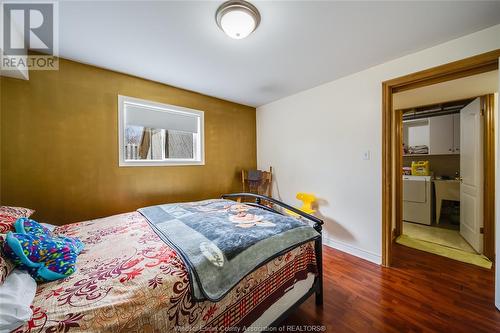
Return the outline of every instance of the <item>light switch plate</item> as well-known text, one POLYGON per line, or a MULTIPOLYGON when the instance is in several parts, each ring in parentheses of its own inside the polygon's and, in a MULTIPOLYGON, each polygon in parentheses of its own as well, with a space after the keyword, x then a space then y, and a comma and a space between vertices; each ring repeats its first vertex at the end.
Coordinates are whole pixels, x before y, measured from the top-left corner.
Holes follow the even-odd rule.
POLYGON ((364 151, 362 157, 363 160, 370 160, 371 157, 370 150, 366 150, 368 151, 364 151))

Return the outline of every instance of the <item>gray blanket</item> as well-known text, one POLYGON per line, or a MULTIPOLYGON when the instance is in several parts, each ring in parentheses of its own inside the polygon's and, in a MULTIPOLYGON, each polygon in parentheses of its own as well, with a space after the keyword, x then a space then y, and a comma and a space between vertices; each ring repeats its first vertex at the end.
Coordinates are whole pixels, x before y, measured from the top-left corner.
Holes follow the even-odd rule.
POLYGON ((261 209, 227 200, 205 200, 207 201, 161 205, 142 208, 138 210, 149 222, 161 239, 176 250, 181 255, 188 270, 194 299, 200 301, 204 300, 217 301, 224 297, 236 284, 255 269, 290 249, 320 236, 315 230, 304 222, 291 217, 284 216, 261 209))

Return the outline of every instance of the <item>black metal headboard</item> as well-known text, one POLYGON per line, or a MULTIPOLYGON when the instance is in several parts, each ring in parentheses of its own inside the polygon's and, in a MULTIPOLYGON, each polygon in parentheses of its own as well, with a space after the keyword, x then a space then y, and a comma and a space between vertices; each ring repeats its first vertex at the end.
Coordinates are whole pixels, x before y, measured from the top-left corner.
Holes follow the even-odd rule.
POLYGON ((261 208, 273 212, 283 215, 283 212, 278 211, 271 207, 262 204, 262 201, 266 201, 280 207, 284 208, 313 222, 314 222, 313 228, 321 233, 323 221, 317 217, 306 213, 298 209, 280 201, 270 197, 263 195, 256 194, 250 193, 235 193, 231 194, 225 194, 221 196, 224 199, 252 198, 256 201, 254 202, 245 202, 245 204, 261 208))

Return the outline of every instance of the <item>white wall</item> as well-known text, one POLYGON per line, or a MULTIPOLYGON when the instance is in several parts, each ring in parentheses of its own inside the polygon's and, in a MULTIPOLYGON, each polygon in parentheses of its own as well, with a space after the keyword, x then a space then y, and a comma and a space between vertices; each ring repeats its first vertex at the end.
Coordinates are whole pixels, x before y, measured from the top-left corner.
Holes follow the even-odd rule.
POLYGON ((381 164, 382 137, 381 88, 382 81, 500 48, 500 24, 490 28, 371 68, 299 93, 257 108, 257 156, 259 168, 264 169, 273 166, 276 182, 273 194, 286 202, 298 205, 294 195, 300 191, 312 192, 321 198, 320 212, 326 220, 324 238, 326 244, 377 263, 381 263, 381 164), (363 153, 370 150, 371 160, 363 160, 363 153))
POLYGON ((483 73, 454 80, 404 91, 393 95, 393 108, 394 110, 438 103, 463 99, 485 95, 499 91, 499 85, 498 80, 499 70, 483 73))

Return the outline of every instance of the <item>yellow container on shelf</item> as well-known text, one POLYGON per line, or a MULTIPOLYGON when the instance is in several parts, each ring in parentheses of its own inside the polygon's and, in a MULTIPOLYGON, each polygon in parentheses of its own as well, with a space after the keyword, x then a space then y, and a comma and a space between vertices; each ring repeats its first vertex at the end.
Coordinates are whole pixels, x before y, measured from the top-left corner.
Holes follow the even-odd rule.
POLYGON ((411 165, 411 172, 413 176, 429 176, 430 172, 429 161, 413 161, 411 165))

